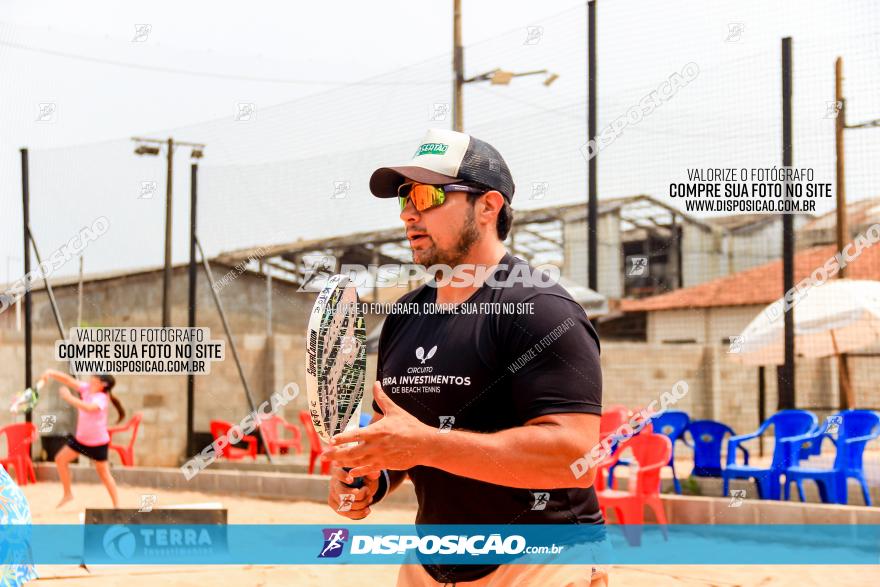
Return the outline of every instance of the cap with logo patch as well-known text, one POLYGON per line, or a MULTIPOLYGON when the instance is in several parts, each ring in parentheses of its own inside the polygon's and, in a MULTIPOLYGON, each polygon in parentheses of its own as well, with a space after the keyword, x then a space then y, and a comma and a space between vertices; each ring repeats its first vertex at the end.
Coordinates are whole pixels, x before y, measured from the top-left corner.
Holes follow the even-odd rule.
POLYGON ((430 129, 420 144, 408 165, 378 168, 370 178, 370 190, 376 196, 382 198, 397 197, 399 185, 409 181, 437 185, 467 182, 475 182, 499 192, 510 202, 515 188, 508 166, 498 151, 488 143, 466 134, 445 129, 430 129))

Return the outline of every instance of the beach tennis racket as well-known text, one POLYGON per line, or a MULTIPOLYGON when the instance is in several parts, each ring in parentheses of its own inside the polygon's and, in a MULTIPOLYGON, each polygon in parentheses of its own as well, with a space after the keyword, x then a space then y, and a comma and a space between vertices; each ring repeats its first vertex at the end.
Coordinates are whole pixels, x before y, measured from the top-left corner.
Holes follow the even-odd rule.
POLYGON ((34 386, 16 394, 11 402, 9 411, 12 413, 24 413, 34 408, 37 404, 39 400, 39 391, 44 385, 44 380, 38 380, 34 386))
MULTIPOLYGON (((366 333, 364 316, 361 310, 355 285, 344 274, 330 277, 314 304, 308 324, 307 338, 306 379, 310 418, 315 429, 322 440, 329 443, 334 436, 348 429, 354 429, 359 425, 361 401, 364 393, 366 370, 366 333)), ((363 479, 356 479, 350 487, 360 487, 363 479)))

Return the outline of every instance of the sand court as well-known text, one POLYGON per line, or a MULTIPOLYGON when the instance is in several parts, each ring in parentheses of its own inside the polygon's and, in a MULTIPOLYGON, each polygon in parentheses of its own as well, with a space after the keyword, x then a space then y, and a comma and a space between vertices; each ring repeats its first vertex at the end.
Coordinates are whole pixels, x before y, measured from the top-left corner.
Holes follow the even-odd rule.
MULTIPOLYGON (((107 587, 122 585, 129 587, 165 586, 196 587, 221 583, 256 587, 285 586, 320 587, 339 584, 396 585, 397 565, 320 566, 301 565, 279 566, 156 566, 106 565, 91 567, 87 570, 73 565, 38 565, 39 579, 33 585, 107 587)), ((618 586, 637 586, 649 584, 653 587, 694 586, 816 586, 834 584, 853 586, 874 586, 880 576, 880 566, 757 566, 628 565, 611 567, 611 584, 618 586)), ((139 507, 142 495, 158 495, 154 507, 220 502, 228 510, 229 524, 335 524, 354 525, 359 523, 342 518, 322 504, 307 501, 254 499, 245 497, 185 491, 158 490, 154 488, 121 485, 119 489, 121 507, 139 507)), ((41 482, 22 487, 30 503, 35 524, 76 524, 86 508, 108 508, 106 493, 101 485, 82 483, 74 485, 75 500, 58 510, 53 507, 61 491, 60 485, 52 482, 41 482)), ((394 524, 414 523, 415 508, 376 507, 368 519, 369 523, 394 524)))

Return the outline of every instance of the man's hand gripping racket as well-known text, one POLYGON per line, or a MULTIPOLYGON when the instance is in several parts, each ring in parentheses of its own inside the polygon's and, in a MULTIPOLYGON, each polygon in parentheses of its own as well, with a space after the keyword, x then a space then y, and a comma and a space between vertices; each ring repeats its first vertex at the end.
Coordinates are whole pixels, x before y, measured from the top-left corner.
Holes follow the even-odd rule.
MULTIPOLYGON (((346 430, 358 428, 366 373, 366 334, 364 318, 360 308, 356 289, 347 276, 335 275, 330 278, 315 302, 308 324, 307 341, 306 373, 309 408, 312 424, 322 440, 328 443, 336 435, 346 430)), ((363 479, 358 478, 345 485, 352 488, 362 488, 363 479)))

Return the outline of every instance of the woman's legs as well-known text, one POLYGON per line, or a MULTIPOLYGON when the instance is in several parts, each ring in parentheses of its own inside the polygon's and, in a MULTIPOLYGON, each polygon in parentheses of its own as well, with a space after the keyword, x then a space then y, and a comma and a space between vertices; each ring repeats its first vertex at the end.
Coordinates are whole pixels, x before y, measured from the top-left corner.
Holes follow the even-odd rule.
POLYGON ((110 495, 114 508, 118 508, 118 497, 116 484, 109 467, 109 461, 94 461, 97 472, 107 490, 110 495))
POLYGON ((63 487, 64 492, 62 498, 59 502, 56 507, 60 507, 67 503, 73 499, 71 488, 71 481, 69 467, 70 462, 77 458, 78 453, 68 446, 64 446, 56 455, 54 459, 58 473, 60 481, 63 487))

